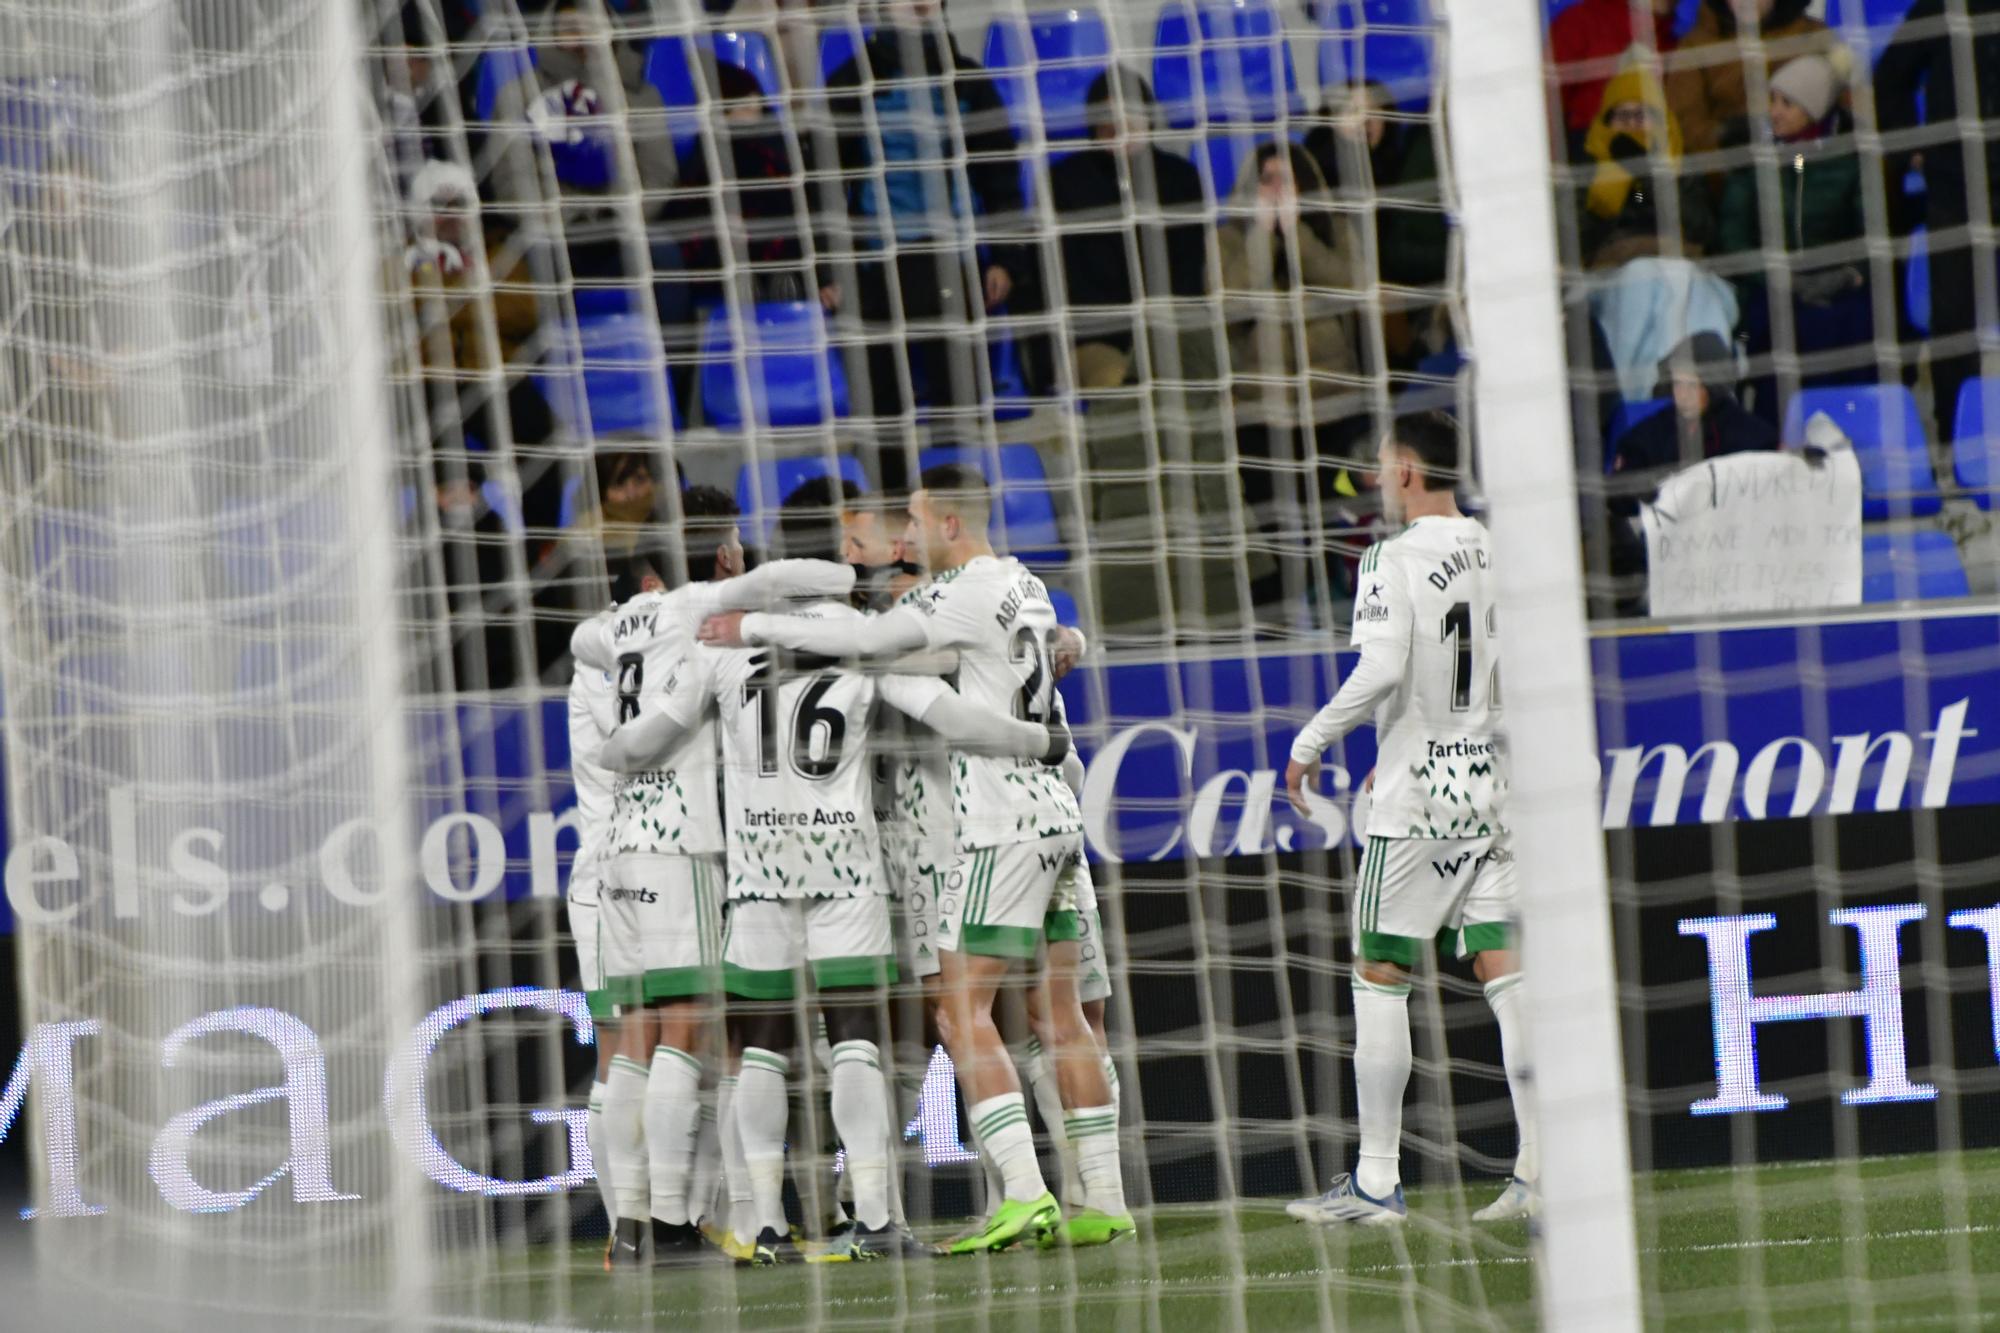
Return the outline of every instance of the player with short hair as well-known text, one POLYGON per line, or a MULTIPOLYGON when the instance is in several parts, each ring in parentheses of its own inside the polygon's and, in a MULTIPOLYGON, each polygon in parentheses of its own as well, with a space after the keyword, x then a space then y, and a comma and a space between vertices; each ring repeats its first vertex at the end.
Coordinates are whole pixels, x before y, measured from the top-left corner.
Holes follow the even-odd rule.
POLYGON ((1526 1100, 1530 1066, 1512 935, 1517 890, 1504 813, 1507 784, 1495 647, 1495 593, 1486 528, 1459 511, 1453 489, 1460 467, 1458 425, 1442 411, 1401 418, 1380 446, 1379 477, 1385 512, 1403 531, 1369 549, 1362 561, 1351 636, 1361 658, 1335 696, 1302 731, 1293 745, 1285 779, 1293 806, 1306 815, 1306 792, 1325 748, 1366 719, 1375 722, 1378 751, 1361 873, 1353 904, 1355 1063, 1360 1144, 1356 1171, 1339 1175, 1324 1195, 1291 1203, 1287 1212, 1306 1221, 1399 1224, 1406 1215, 1399 1168, 1402 1103, 1413 1060, 1408 1015, 1409 975, 1420 949, 1446 928, 1455 933, 1460 956, 1469 956, 1500 1027, 1504 1064, 1520 1137, 1518 1160, 1504 1193, 1474 1217, 1488 1221, 1533 1215, 1538 1144, 1526 1100))
MULTIPOLYGON (((606 761, 616 768, 644 764, 700 726, 712 707, 720 716, 729 822, 729 913, 724 973, 742 1065, 734 1104, 759 1227, 751 1263, 784 1263, 799 1257, 788 1233, 782 1198, 788 1079, 797 1038, 792 1009, 799 970, 809 964, 831 1042, 833 1122, 847 1152, 857 1224, 847 1245, 852 1258, 874 1258, 923 1252, 891 1219, 887 1092, 882 1070, 878 1005, 897 970, 873 807, 870 732, 878 697, 940 729, 969 751, 1058 764, 1069 750, 1067 728, 1020 721, 968 707, 940 679, 869 675, 821 661, 792 668, 768 651, 703 648, 680 661, 645 716, 622 729, 605 748, 606 761)), ((795 613, 805 618, 854 623, 862 615, 847 603, 819 600, 795 613)), ((787 550, 805 549, 794 526, 787 550)))
MULTIPOLYGON (((954 750, 951 756, 955 855, 940 897, 938 936, 948 1044, 971 1106, 973 1130, 1001 1169, 1006 1197, 982 1231, 952 1244, 954 1254, 1006 1248, 1026 1239, 1102 1244, 1133 1233, 1119 1170, 1116 1115, 1093 1036, 1083 1018, 1074 983, 1075 940, 1048 940, 1046 1024, 1055 1053, 1068 1134, 1077 1145, 1088 1205, 1066 1223, 1040 1172, 1019 1081, 994 1020, 994 1002, 1018 963, 1035 961, 1047 940, 1048 918, 1061 876, 1082 857, 1081 818, 1075 796, 1056 769, 954 750)), ((1045 585, 1016 560, 996 557, 986 537, 992 502, 985 480, 972 468, 950 465, 927 470, 911 502, 907 540, 921 549, 933 577, 917 596, 872 619, 834 623, 768 614, 714 618, 702 631, 705 642, 761 644, 828 656, 886 660, 914 651, 957 651, 959 693, 967 703, 1034 722, 1059 721, 1049 652, 1057 626, 1045 585)))
MULTIPOLYGON (((701 1077, 721 974, 722 822, 717 804, 713 738, 696 735, 641 772, 625 771, 614 787, 610 877, 600 924, 606 989, 626 1013, 607 1084, 603 1116, 619 1211, 613 1250, 615 1262, 636 1263, 649 1218, 655 1263, 681 1263, 698 1255, 702 1242, 689 1206, 692 1147, 701 1114, 701 1077)), ((681 529, 688 581, 673 590, 644 593, 623 603, 612 617, 580 626, 571 647, 580 666, 614 673, 620 722, 639 716, 690 648, 703 617, 724 609, 766 605, 791 591, 843 597, 852 586, 852 571, 823 561, 779 561, 746 574, 734 500, 718 490, 696 486, 683 493, 681 529)), ((654 574, 666 573, 667 553, 656 551, 638 556, 654 574)))

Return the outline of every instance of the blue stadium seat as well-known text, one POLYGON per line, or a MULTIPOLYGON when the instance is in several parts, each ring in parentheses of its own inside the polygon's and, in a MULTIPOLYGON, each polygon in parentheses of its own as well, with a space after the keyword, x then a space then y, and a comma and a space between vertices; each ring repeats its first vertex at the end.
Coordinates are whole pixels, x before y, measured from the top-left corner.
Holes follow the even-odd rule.
POLYGON ((775 93, 782 90, 783 85, 779 74, 773 45, 769 37, 755 30, 720 31, 713 35, 713 48, 718 62, 733 65, 751 73, 765 93, 775 93))
POLYGON ((0 81, 0 182, 17 199, 32 192, 51 152, 60 145, 90 145, 93 133, 89 126, 90 97, 75 82, 60 77, 0 81))
POLYGON ((690 49, 686 37, 668 35, 656 38, 647 49, 642 75, 659 93, 668 111, 668 127, 677 153, 686 153, 699 136, 700 117, 696 109, 702 100, 697 89, 690 49))
POLYGON ((1177 129, 1222 122, 1275 120, 1282 110, 1296 114, 1303 109, 1284 21, 1270 0, 1235 0, 1190 11, 1188 5, 1177 0, 1162 9, 1155 31, 1154 91, 1170 125, 1177 129))
POLYGON ((1078 607, 1073 596, 1065 590, 1054 587, 1048 587, 1048 595, 1059 625, 1074 627, 1080 625, 1080 615, 1078 607))
MULTIPOLYGON (((822 31, 819 44, 819 75, 822 86, 829 83, 833 75, 844 65, 854 58, 858 48, 852 28, 840 27, 822 31)), ((862 41, 867 40, 873 33, 872 26, 862 28, 862 41)))
POLYGON ((574 525, 578 514, 578 507, 582 497, 584 478, 580 473, 571 476, 565 481, 559 502, 558 525, 566 529, 574 525))
POLYGON ((1020 357, 1018 342, 1009 331, 997 330, 992 334, 988 349, 990 371, 994 392, 993 415, 997 422, 1020 420, 1032 414, 1033 409, 1020 357))
POLYGON ((487 480, 482 484, 481 491, 482 497, 488 508, 501 519, 503 525, 508 532, 518 534, 524 531, 525 526, 518 498, 499 481, 487 480))
POLYGON ((1194 160, 1196 167, 1207 175, 1217 204, 1225 202, 1235 187, 1244 165, 1255 149, 1274 137, 1268 134, 1251 134, 1246 129, 1228 133, 1218 133, 1196 142, 1194 160))
POLYGON ((1992 419, 2000 429, 2000 379, 1979 377, 1962 384, 1956 407, 1952 449, 1954 478, 1959 487, 1971 493, 1976 504, 1983 509, 1990 509, 1994 502, 1996 489, 2000 489, 2000 439, 1988 434, 1987 422, 1992 419))
POLYGON ((1612 470, 1616 455, 1616 445, 1629 430, 1651 417, 1671 407, 1673 402, 1671 396, 1636 402, 1621 401, 1614 410, 1604 435, 1604 464, 1607 474, 1612 470))
POLYGON ((748 411, 740 400, 736 357, 727 308, 713 309, 706 318, 702 342, 701 399, 705 422, 723 429, 739 429, 751 421, 764 426, 806 426, 849 415, 849 391, 842 360, 829 343, 824 319, 816 302, 785 302, 756 304, 749 329, 751 344, 741 362, 751 401, 748 411))
POLYGON ((1941 505, 1927 439, 1915 399, 1901 384, 1884 386, 1848 386, 1800 390, 1789 403, 1782 438, 1788 446, 1804 443, 1806 424, 1815 413, 1825 412, 1853 443, 1864 483, 1862 517, 1868 521, 1935 514, 1941 505))
POLYGON ((573 290, 574 307, 579 317, 593 317, 639 313, 642 304, 636 289, 624 286, 584 285, 579 283, 573 290))
POLYGON ((1905 273, 1905 287, 1904 298, 1909 319, 1917 330, 1927 335, 1931 332, 1932 309, 1931 286, 1931 268, 1928 251, 1928 227, 1920 224, 1912 229, 1910 236, 1911 250, 1905 273))
POLYGON ((1337 81, 1354 82, 1373 81, 1384 85, 1399 106, 1414 107, 1430 103, 1435 62, 1431 31, 1437 23, 1429 0, 1340 0, 1327 8, 1327 22, 1340 36, 1322 41, 1321 56, 1322 82, 1325 87, 1330 64, 1345 64, 1344 75, 1337 81))
POLYGON ((1110 37, 1102 15, 1094 9, 1065 9, 1029 14, 1025 26, 1010 18, 996 18, 988 27, 984 45, 984 64, 1019 122, 1032 113, 1020 75, 1008 72, 1033 68, 1044 133, 1050 139, 1085 137, 1088 131, 1084 112, 1089 86, 1111 61, 1110 37))
POLYGON ((782 501, 805 482, 834 473, 865 491, 869 485, 859 462, 851 456, 840 456, 832 468, 823 454, 798 457, 768 459, 756 464, 744 463, 739 470, 735 490, 736 501, 743 520, 746 538, 760 545, 768 545, 782 501))
POLYGON ((992 486, 998 502, 990 529, 1000 549, 1028 563, 1062 563, 1068 560, 1046 472, 1038 451, 1031 444, 1005 444, 995 449, 974 445, 945 445, 928 447, 919 453, 919 471, 947 463, 961 463, 976 467, 992 486))
POLYGON ((1861 61, 1863 70, 1872 65, 1888 45, 1914 0, 1826 0, 1824 20, 1861 61))
POLYGON ((658 328, 642 314, 619 313, 579 318, 575 347, 582 355, 581 386, 571 366, 572 349, 561 340, 550 350, 546 368, 536 379, 557 420, 574 433, 602 436, 616 432, 665 433, 659 410, 665 404, 677 429, 683 422, 684 413, 669 391, 658 328))
POLYGON ((475 90, 475 116, 482 121, 491 120, 495 112, 499 93, 505 87, 529 72, 538 62, 531 47, 519 46, 488 51, 479 58, 475 90))
POLYGON ((1954 540, 1941 531, 1924 531, 1863 534, 1863 603, 1893 602, 1901 600, 1967 597, 1971 589, 1954 540))

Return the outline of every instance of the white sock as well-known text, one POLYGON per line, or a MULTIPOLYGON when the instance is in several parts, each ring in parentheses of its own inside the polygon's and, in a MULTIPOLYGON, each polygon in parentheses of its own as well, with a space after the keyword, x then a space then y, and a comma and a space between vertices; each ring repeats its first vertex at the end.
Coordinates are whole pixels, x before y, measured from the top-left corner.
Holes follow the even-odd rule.
POLYGON ((699 1113, 688 1190, 688 1208, 690 1220, 698 1224, 712 1213, 721 1169, 718 1126, 716 1122, 715 1089, 707 1088, 701 1091, 699 1113))
POLYGON ((644 1118, 648 1069, 624 1055, 614 1056, 605 1094, 603 1115, 607 1150, 611 1166, 617 1219, 644 1220, 648 1215, 650 1197, 649 1174, 644 1118))
POLYGON ((1031 1202, 1047 1192, 1028 1125, 1024 1097, 1017 1092, 986 1099, 970 1108, 970 1115, 980 1142, 982 1156, 990 1158, 999 1168, 1005 1198, 1010 1201, 1031 1202))
POLYGON ((1078 1159, 1087 1206, 1114 1217, 1123 1217, 1127 1211, 1120 1164, 1116 1108, 1107 1105, 1094 1108, 1080 1108, 1067 1118, 1066 1129, 1078 1159))
POLYGON ((1101 1055, 1102 1066, 1111 1095, 1111 1104, 1115 1112, 1122 1112, 1120 1084, 1116 1062, 1107 1052, 1101 1055))
POLYGON ((1517 1125, 1519 1150, 1513 1174, 1518 1179, 1531 1184, 1538 1179, 1539 1160, 1536 1118, 1530 1098, 1532 1087, 1532 1060, 1520 988, 1521 974, 1515 973, 1485 983, 1484 994, 1498 1021, 1502 1045, 1502 1057, 1517 1125))
POLYGON ((617 1212, 617 1206, 612 1184, 612 1173, 605 1136, 603 1106, 607 1091, 607 1083, 593 1080, 589 1094, 586 1123, 586 1140, 590 1150, 595 1176, 607 1219, 615 1223, 617 1212))
POLYGON ((852 1184, 854 1216, 860 1225, 877 1230, 890 1222, 888 1105, 887 1088, 876 1043, 853 1039, 831 1047, 831 1117, 846 1153, 845 1175, 852 1184))
POLYGON ((782 1236, 788 1229, 783 1203, 785 1137, 788 1117, 788 1080, 791 1064, 786 1056, 759 1048, 745 1047, 735 1093, 735 1111, 749 1183, 755 1229, 770 1228, 782 1236))
POLYGON ((977 1152, 982 1172, 983 1194, 980 1216, 990 1219, 1006 1197, 1005 1180, 996 1157, 975 1129, 968 1128, 973 1148, 977 1152))
POLYGON ((735 1098, 738 1081, 736 1076, 725 1075, 717 1081, 716 1115, 725 1200, 723 1225, 741 1239, 749 1222, 752 1200, 747 1166, 744 1160, 741 1135, 735 1116, 735 1098))
POLYGON ((1352 985, 1356 1022, 1354 1063, 1360 1136, 1357 1182, 1364 1194, 1385 1199, 1400 1183, 1400 1143, 1403 1100, 1412 1065, 1412 1046, 1407 1009, 1410 986, 1377 986, 1356 975, 1352 985))
POLYGON ((655 1049, 646 1093, 645 1122, 649 1166, 651 1217, 674 1226, 690 1222, 689 1181, 693 1166, 694 1141, 699 1126, 701 1066, 694 1056, 663 1044, 655 1049))
POLYGON ((1043 1050, 1038 1040, 1030 1039, 1016 1061, 1024 1076, 1057 1156, 1061 1177, 1061 1199, 1066 1206, 1085 1198, 1086 1192, 1065 1126, 1066 1116, 1052 1057, 1043 1050))

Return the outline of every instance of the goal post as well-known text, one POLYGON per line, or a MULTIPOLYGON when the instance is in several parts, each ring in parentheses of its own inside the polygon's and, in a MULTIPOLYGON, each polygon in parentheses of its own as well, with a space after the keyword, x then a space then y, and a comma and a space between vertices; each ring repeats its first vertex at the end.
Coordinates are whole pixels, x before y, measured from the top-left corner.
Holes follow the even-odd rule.
POLYGON ((1638 1328, 1640 1319, 1619 995, 1601 825, 1596 730, 1569 394, 1547 140, 1542 7, 1536 0, 1451 0, 1445 101, 1453 146, 1453 184, 1465 249, 1464 297, 1473 345, 1474 410, 1469 421, 1498 564, 1509 759, 1509 822, 1521 887, 1521 958, 1531 1018, 1535 1105, 1540 1124, 1542 1214, 1534 1234, 1539 1304, 1546 1326, 1556 1329, 1638 1328))

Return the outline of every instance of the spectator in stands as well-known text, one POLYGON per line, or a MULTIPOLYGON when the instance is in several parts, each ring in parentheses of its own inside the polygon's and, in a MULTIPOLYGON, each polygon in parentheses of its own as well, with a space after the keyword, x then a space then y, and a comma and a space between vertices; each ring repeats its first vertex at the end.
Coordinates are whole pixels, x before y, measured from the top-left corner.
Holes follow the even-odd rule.
POLYGON ((1610 489, 1614 513, 1635 514, 1638 501, 1651 496, 1665 477, 1673 472, 1725 454, 1774 449, 1780 444, 1776 427, 1745 409, 1734 395, 1735 363, 1730 345, 1711 334, 1701 334, 1683 343, 1661 367, 1661 382, 1655 396, 1672 399, 1672 408, 1655 413, 1629 429, 1617 442, 1610 489))
POLYGON ((1679 173, 1683 147, 1680 128, 1659 84, 1643 66, 1630 66, 1605 83, 1602 107, 1584 135, 1583 152, 1594 165, 1579 213, 1579 251, 1586 268, 1616 268, 1632 258, 1669 252, 1668 236, 1677 233, 1682 253, 1695 258, 1714 246, 1714 215, 1705 181, 1679 173), (1663 182, 1674 191, 1673 212, 1661 217, 1663 182))
MULTIPOLYGON (((1355 202, 1372 210, 1379 276, 1384 286, 1429 289, 1443 287, 1449 260, 1449 226, 1438 187, 1436 150, 1431 116, 1397 117, 1392 93, 1382 83, 1371 81, 1331 92, 1322 111, 1327 121, 1306 134, 1305 145, 1338 200, 1355 202)), ((1385 293, 1381 302, 1384 340, 1391 369, 1412 371, 1426 354, 1442 351, 1450 334, 1441 301, 1385 293)))
POLYGON ((1666 92, 1688 153, 1699 154, 1748 142, 1751 114, 1747 99, 1746 62, 1753 58, 1745 41, 1751 35, 1761 42, 1767 74, 1773 75, 1790 61, 1804 55, 1819 55, 1844 73, 1852 57, 1823 22, 1806 14, 1812 0, 1705 0, 1670 66, 1666 92))
POLYGON ((1650 9, 1650 25, 1635 24, 1634 0, 1579 0, 1551 21, 1549 40, 1551 59, 1557 71, 1564 122, 1572 158, 1580 158, 1583 136, 1599 118, 1605 102, 1605 86, 1621 67, 1629 49, 1637 45, 1643 56, 1674 51, 1676 43, 1674 28, 1678 0, 1646 0, 1641 10, 1650 9))
MULTIPOLYGON (((859 51, 827 79, 841 177, 823 176, 825 216, 845 215, 850 236, 834 266, 833 302, 848 306, 842 294, 851 263, 861 319, 867 327, 868 410, 876 417, 903 412, 902 379, 906 372, 932 406, 969 406, 979 401, 984 349, 976 340, 941 332, 971 322, 979 313, 1034 305, 1037 277, 1028 238, 1016 138, 999 92, 977 63, 959 51, 936 0, 893 0, 859 51), (989 255, 983 265, 973 250, 981 242, 989 255), (894 244, 894 269, 882 256, 894 244)), ((900 485, 904 460, 892 449, 883 456, 885 485, 900 485)))
MULTIPOLYGON (((448 103, 458 95, 451 83, 449 61, 436 59, 426 22, 414 8, 403 9, 399 28, 384 52, 383 76, 378 84, 379 112, 389 160, 395 171, 398 185, 405 190, 427 161, 450 161, 453 155, 450 146, 452 120, 448 103)), ((476 157, 479 143, 472 127, 468 126, 468 148, 476 157)))
MULTIPOLYGON (((1049 167, 1050 191, 1059 233, 1065 301, 1074 338, 1075 385, 1084 390, 1115 388, 1141 376, 1135 345, 1138 298, 1201 298, 1208 292, 1210 230, 1201 177, 1190 161, 1153 144, 1155 101, 1143 77, 1123 71, 1100 73, 1088 90, 1086 105, 1093 146, 1067 155, 1049 167)), ((1190 374, 1178 336, 1172 349, 1154 345, 1149 353, 1155 372, 1178 378, 1214 378, 1213 338, 1201 337, 1206 354, 1199 372, 1190 374)), ((1153 319, 1151 338, 1173 337, 1179 323, 1153 319)))
POLYGON ((711 189, 710 144, 699 139, 684 152, 678 167, 679 182, 665 219, 678 242, 695 304, 710 304, 724 299, 722 237, 728 235, 735 261, 749 269, 736 294, 744 302, 827 300, 831 309, 832 287, 823 292, 808 260, 809 242, 800 186, 805 175, 799 159, 810 141, 797 141, 780 126, 764 91, 750 71, 725 62, 703 64, 705 76, 715 78, 719 114, 712 148, 731 187, 725 196, 711 189))
MULTIPOLYGON (((1356 402, 1366 384, 1357 312, 1362 262, 1352 224, 1335 213, 1317 165, 1302 147, 1281 142, 1262 145, 1247 164, 1217 227, 1243 501, 1283 546, 1304 540, 1305 513, 1300 477, 1319 475, 1321 490, 1331 490, 1356 441, 1368 432, 1369 418, 1356 402)), ((1270 581, 1257 598, 1264 606, 1297 591, 1270 581)))
POLYGON ((595 502, 581 496, 583 511, 562 538, 544 545, 534 563, 533 577, 537 592, 537 654, 543 672, 566 656, 570 632, 581 618, 602 609, 598 571, 607 570, 614 574, 659 540, 659 527, 672 524, 671 502, 660 484, 655 448, 630 446, 601 449, 592 460, 595 502))
POLYGON ((1934 419, 1941 433, 1953 432, 1960 388, 1981 372, 1981 355, 1970 334, 1981 325, 1991 326, 2000 315, 1990 310, 1981 321, 1976 305, 1975 264, 1993 262, 1990 248, 1957 231, 1971 222, 2000 219, 2000 137, 1991 132, 1994 118, 2000 115, 2000 0, 1964 0, 1964 11, 1976 26, 1967 42, 1955 42, 1945 27, 1946 14, 1959 12, 1958 0, 1915 0, 1874 69, 1874 100, 1879 128, 1885 136, 1927 123, 1934 128, 1926 143, 1886 155, 1885 174, 1890 226, 1897 236, 1906 236, 1920 222, 1928 226, 1931 281, 1930 370, 1934 419), (1960 117, 1979 117, 1977 136, 1984 144, 1984 193, 1975 192, 1974 164, 1966 159, 1960 117), (1904 204, 1903 182, 1912 169, 1921 172, 1925 189, 1915 208, 1904 204), (1974 88, 1960 89, 1954 46, 1967 45, 1974 88))
MULTIPOLYGON (((567 0, 550 11, 535 49, 535 63, 498 93, 493 111, 504 153, 497 170, 500 192, 510 210, 533 210, 543 197, 540 152, 545 150, 561 193, 563 230, 571 277, 582 283, 611 283, 646 272, 671 273, 679 268, 679 248, 668 237, 644 238, 642 224, 658 219, 668 205, 677 164, 664 101, 644 76, 645 43, 613 36, 595 9, 567 0), (637 197, 637 214, 627 213, 623 200, 637 197)), ((663 327, 680 328, 690 319, 686 290, 679 281, 655 281, 653 294, 663 327)), ((668 340, 671 348, 686 342, 685 334, 668 340)))
MULTIPOLYGON (((1772 349, 1776 319, 1766 275, 1781 266, 1790 268, 1792 346, 1802 356, 1864 346, 1873 340, 1873 319, 1865 261, 1861 253, 1826 253, 1864 237, 1865 225, 1859 165, 1851 135, 1831 132, 1841 82, 1831 62, 1808 54, 1786 64, 1772 78, 1769 114, 1761 127, 1777 149, 1768 166, 1752 162, 1732 172, 1725 186, 1719 221, 1720 250, 1727 253, 1763 252, 1762 258, 1736 277, 1744 308, 1744 326, 1753 355, 1772 349), (1782 234, 1766 236, 1761 223, 1764 197, 1774 198, 1782 234)), ((1801 377, 1808 384, 1873 381, 1875 372, 1871 357, 1865 365, 1818 366, 1801 377)), ((1768 413, 1760 393, 1759 410, 1775 421, 1775 392, 1768 413)))
POLYGON ((491 412, 490 373, 506 376, 504 390, 513 440, 519 444, 545 441, 551 428, 547 408, 530 377, 536 353, 529 343, 539 324, 540 311, 522 237, 491 213, 479 224, 476 186, 468 169, 450 162, 425 162, 411 183, 409 203, 414 223, 405 261, 414 302, 417 337, 429 387, 432 440, 445 439, 459 428, 490 448, 503 440, 491 412))
POLYGON ((435 585, 427 569, 419 574, 421 586, 439 586, 450 625, 455 686, 460 692, 507 688, 518 682, 518 658, 513 620, 516 586, 509 565, 510 535, 500 515, 491 510, 482 491, 487 476, 481 463, 460 453, 438 452, 433 459, 433 497, 438 527, 438 564, 443 583, 435 585))

